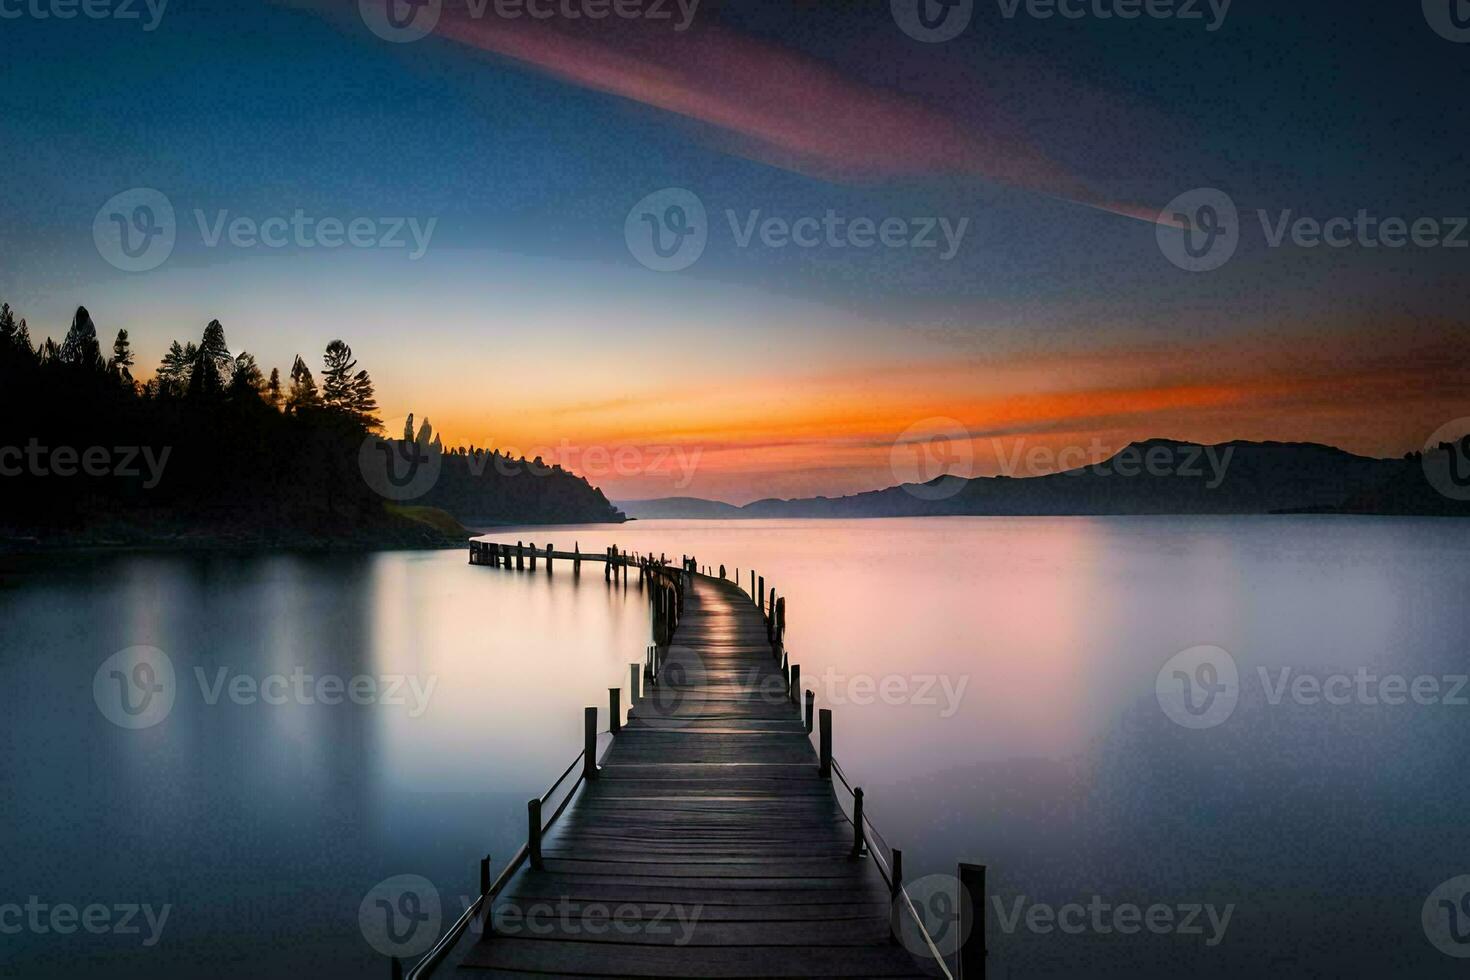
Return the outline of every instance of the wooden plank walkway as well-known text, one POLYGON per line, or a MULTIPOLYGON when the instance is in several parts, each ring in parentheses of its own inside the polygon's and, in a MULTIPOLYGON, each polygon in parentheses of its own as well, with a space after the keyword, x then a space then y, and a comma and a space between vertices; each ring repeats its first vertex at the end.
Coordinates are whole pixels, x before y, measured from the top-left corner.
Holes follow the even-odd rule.
POLYGON ((840 809, 831 781, 823 777, 797 705, 792 703, 761 612, 739 587, 721 579, 691 573, 685 578, 684 608, 661 666, 658 685, 635 701, 600 768, 542 842, 540 868, 526 866, 509 881, 494 903, 493 928, 459 946, 455 972, 466 977, 917 977, 930 975, 890 935, 890 893, 871 860, 853 857, 854 827, 840 809))

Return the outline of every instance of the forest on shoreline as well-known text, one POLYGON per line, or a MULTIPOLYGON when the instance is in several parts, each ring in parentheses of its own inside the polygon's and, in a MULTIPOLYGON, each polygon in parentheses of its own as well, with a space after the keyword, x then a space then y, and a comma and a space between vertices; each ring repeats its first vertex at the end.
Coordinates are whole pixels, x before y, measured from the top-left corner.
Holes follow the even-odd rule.
POLYGON ((89 310, 79 306, 63 339, 33 342, 29 326, 8 304, 0 304, 0 482, 7 490, 0 534, 11 547, 73 545, 297 547, 445 546, 462 544, 468 533, 455 522, 530 523, 616 521, 623 518, 598 489, 559 467, 521 460, 515 465, 486 465, 485 450, 444 447, 427 422, 403 440, 382 434, 373 381, 344 340, 332 340, 322 353, 319 374, 298 354, 284 378, 278 368, 265 371, 248 351, 232 352, 220 321, 209 321, 197 341, 172 341, 146 382, 135 379, 139 364, 127 330, 118 330, 106 350, 89 310), (410 460, 409 481, 392 469, 410 460))

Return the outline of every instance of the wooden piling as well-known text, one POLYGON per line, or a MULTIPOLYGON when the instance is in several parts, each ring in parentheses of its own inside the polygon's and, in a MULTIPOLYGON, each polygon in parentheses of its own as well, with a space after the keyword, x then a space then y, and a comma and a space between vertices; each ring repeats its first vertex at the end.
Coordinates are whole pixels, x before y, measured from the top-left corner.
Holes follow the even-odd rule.
POLYGON ((515 555, 516 565, 516 570, 520 571, 524 569, 524 551, 523 542, 518 541, 516 545, 515 555))
POLYGON ((789 684, 788 688, 789 700, 794 704, 799 704, 801 699, 800 694, 801 685, 800 676, 800 668, 799 664, 791 664, 789 674, 789 684))
POLYGON ((819 737, 819 776, 824 779, 831 779, 832 755, 832 716, 831 709, 820 709, 818 717, 819 737))
POLYGON ((585 707, 584 712, 584 763, 583 774, 585 779, 592 780, 596 779, 598 775, 596 760, 597 746, 597 707, 585 707))
POLYGON ((536 571, 538 554, 537 549, 534 543, 531 543, 528 548, 529 554, 529 570, 533 572, 536 571))
POLYGON ((540 798, 529 800, 527 805, 528 815, 528 855, 532 869, 536 871, 544 870, 542 855, 542 816, 541 811, 542 803, 540 798))
POLYGON ((815 691, 808 691, 804 692, 805 703, 804 718, 804 724, 805 732, 809 735, 813 732, 814 722, 814 709, 815 691))
POLYGON ((963 934, 957 960, 958 970, 956 980, 985 980, 986 975, 988 951, 986 942, 984 906, 985 894, 986 866, 962 863, 958 867, 960 887, 956 915, 961 917, 966 906, 972 909, 972 922, 969 934, 963 934))
POLYGON ((615 736, 621 732, 621 719, 620 688, 609 688, 609 705, 610 731, 615 736))

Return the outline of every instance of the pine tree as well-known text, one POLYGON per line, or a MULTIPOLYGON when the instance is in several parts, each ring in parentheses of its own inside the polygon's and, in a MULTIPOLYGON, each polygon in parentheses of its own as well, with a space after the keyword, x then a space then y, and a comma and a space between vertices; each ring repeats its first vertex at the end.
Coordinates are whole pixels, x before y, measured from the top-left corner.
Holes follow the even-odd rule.
POLYGON ((228 386, 228 393, 232 399, 259 399, 266 386, 266 382, 254 356, 246 352, 242 352, 232 361, 231 379, 228 386))
POLYGON ((310 371, 299 355, 296 355, 290 374, 291 384, 286 400, 286 409, 293 412, 320 404, 320 398, 316 384, 310 371))
POLYGON ((107 365, 109 372, 113 375, 125 386, 131 388, 135 382, 129 370, 134 363, 134 357, 131 350, 128 331, 120 328, 113 343, 113 355, 107 365))
POLYGON ((194 359, 192 342, 186 349, 176 339, 171 344, 155 373, 160 395, 178 397, 186 390, 194 359))
POLYGON ((266 400, 271 407, 280 410, 283 403, 283 394, 279 371, 277 368, 272 368, 266 387, 266 400))
POLYGON ((15 336, 18 330, 18 325, 12 309, 8 303, 2 303, 0 307, 0 343, 8 346, 13 345, 15 336))
POLYGON ((330 342, 325 349, 322 389, 322 400, 329 408, 347 409, 351 399, 352 371, 356 366, 350 346, 339 339, 330 342))
POLYGON ((403 441, 410 442, 414 440, 414 418, 412 413, 409 413, 406 418, 403 433, 403 441))
POLYGON ((223 379, 228 379, 233 368, 234 358, 229 351, 222 324, 217 319, 210 321, 206 326, 198 350, 198 357, 212 359, 217 373, 223 379))
POLYGON ((105 368, 101 354, 94 323, 85 307, 78 306, 70 328, 59 351, 59 362, 74 367, 101 371, 105 368))

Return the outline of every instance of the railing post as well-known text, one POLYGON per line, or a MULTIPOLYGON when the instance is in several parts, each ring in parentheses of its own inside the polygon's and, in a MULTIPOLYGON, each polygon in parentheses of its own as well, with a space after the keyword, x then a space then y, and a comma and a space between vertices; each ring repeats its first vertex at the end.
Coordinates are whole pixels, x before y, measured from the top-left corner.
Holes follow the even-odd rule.
POLYGON ((613 735, 619 734, 621 730, 621 719, 620 688, 609 688, 609 704, 610 730, 613 735))
POLYGON ((863 810, 863 803, 864 795, 861 787, 853 788, 854 806, 853 822, 854 828, 854 840, 851 852, 849 856, 852 860, 860 858, 864 852, 865 836, 863 810))
POLYGON ((394 956, 391 959, 390 977, 394 980, 403 980, 404 973, 402 964, 398 957, 394 956))
POLYGON ((800 668, 799 664, 790 664, 790 671, 789 689, 788 693, 790 702, 794 704, 799 704, 801 699, 800 690, 801 692, 800 668))
POLYGON ((528 850, 530 863, 533 870, 543 870, 541 847, 542 841, 542 831, 541 800, 537 798, 528 801, 527 807, 528 813, 528 850))
POLYGON ((967 900, 972 912, 972 923, 969 933, 963 936, 959 951, 957 980, 985 980, 986 975, 988 950, 986 944, 984 907, 986 866, 962 863, 958 867, 960 885, 959 904, 956 910, 957 916, 962 916, 967 900))
POLYGON ((819 776, 824 779, 830 779, 832 766, 832 714, 830 709, 820 709, 819 714, 819 776))
POLYGON ((765 588, 765 581, 763 576, 758 577, 759 586, 753 597, 755 603, 763 618, 765 614, 764 606, 765 588))
POLYGON ((516 547, 516 570, 520 571, 524 569, 524 547, 522 541, 518 541, 516 547))
POLYGON ((902 886, 903 871, 902 850, 894 847, 891 851, 891 865, 890 872, 891 876, 890 887, 892 899, 898 899, 902 886))
POLYGON ((584 707, 584 778, 591 780, 596 779, 598 775, 596 762, 597 734, 597 707, 584 707))
POLYGON ((533 542, 528 546, 529 554, 529 570, 533 572, 536 570, 538 553, 537 549, 533 542))
POLYGON ((488 892, 491 884, 490 875, 490 869, 491 855, 487 854, 480 861, 480 884, 479 893, 482 897, 488 892))
POLYGON ((636 701, 640 696, 639 667, 637 663, 629 663, 630 692, 629 705, 630 711, 636 701))
POLYGON ((546 567, 548 575, 552 574, 553 568, 553 545, 548 543, 546 550, 546 567))
POLYGON ((813 732, 814 722, 814 708, 815 692, 809 690, 804 693, 805 703, 804 722, 805 732, 809 735, 813 732))

